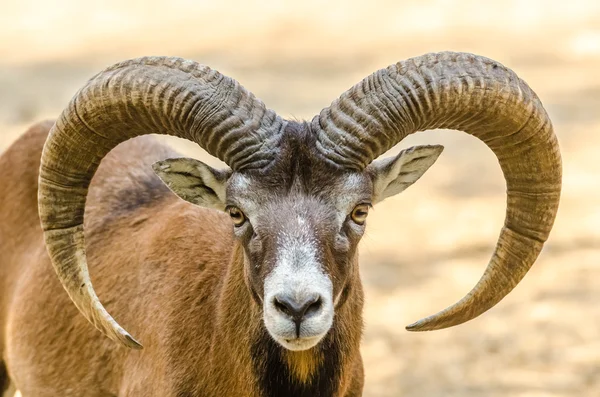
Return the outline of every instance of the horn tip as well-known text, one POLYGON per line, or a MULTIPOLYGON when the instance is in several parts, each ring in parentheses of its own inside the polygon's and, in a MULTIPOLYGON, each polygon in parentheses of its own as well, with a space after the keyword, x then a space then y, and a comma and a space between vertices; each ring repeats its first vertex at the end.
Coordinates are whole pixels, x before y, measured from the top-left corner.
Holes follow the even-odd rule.
POLYGON ((447 328, 445 327, 436 326, 436 324, 431 322, 428 318, 425 318, 406 326, 405 329, 408 331, 412 332, 416 332, 431 331, 443 328, 447 328))
POLYGON ((420 327, 420 321, 418 321, 416 322, 406 326, 405 328, 407 331, 414 332, 418 332, 423 330, 420 327))
POLYGON ((143 349, 143 345, 133 338, 130 334, 126 333, 123 335, 123 340, 120 341, 127 347, 136 350, 141 350, 143 349))

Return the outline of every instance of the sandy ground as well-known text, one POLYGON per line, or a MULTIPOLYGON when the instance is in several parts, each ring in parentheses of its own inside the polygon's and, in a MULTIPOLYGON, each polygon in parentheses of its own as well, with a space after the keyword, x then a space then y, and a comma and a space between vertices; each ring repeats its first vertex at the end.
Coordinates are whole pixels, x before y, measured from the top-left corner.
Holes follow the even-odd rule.
MULTIPOLYGON (((392 151, 415 144, 441 142, 447 147, 441 158, 422 180, 399 197, 383 202, 370 214, 368 232, 362 244, 362 271, 367 293, 366 326, 363 349, 366 370, 365 396, 517 396, 521 397, 600 396, 600 216, 597 154, 600 135, 600 1, 373 1, 359 4, 306 0, 292 7, 273 2, 195 2, 179 0, 163 4, 157 1, 104 1, 102 8, 74 0, 58 0, 51 2, 4 0, 0 5, 0 150, 10 144, 32 121, 56 116, 86 79, 105 66, 123 59, 144 55, 178 55, 198 60, 234 77, 284 117, 310 118, 352 84, 379 68, 408 57, 439 50, 470 51, 494 58, 515 70, 538 92, 554 123, 562 148, 564 167, 564 193, 555 228, 541 257, 520 286, 494 309, 470 323, 448 330, 419 334, 407 333, 403 326, 455 302, 473 286, 483 272, 504 219, 504 183, 493 155, 480 142, 459 132, 439 131, 412 136, 392 151)), ((183 141, 172 142, 184 152, 206 158, 205 154, 183 141)))

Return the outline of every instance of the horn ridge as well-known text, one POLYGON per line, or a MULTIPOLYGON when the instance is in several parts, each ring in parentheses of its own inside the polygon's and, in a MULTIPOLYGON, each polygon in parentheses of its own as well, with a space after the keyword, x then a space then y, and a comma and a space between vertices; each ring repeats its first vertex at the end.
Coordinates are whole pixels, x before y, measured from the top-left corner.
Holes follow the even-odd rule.
POLYGON ((88 188, 95 171, 106 154, 123 141, 142 135, 153 133, 178 136, 195 142, 236 170, 263 167, 272 161, 275 144, 263 147, 263 141, 277 142, 281 134, 282 121, 273 111, 266 109, 263 103, 234 80, 206 66, 180 58, 158 57, 145 57, 118 63, 97 74, 75 95, 52 128, 43 150, 40 170, 38 196, 39 213, 47 249, 58 278, 81 313, 104 334, 128 347, 141 348, 140 344, 116 322, 104 308, 96 295, 89 276, 85 250, 83 219, 88 188), (241 143, 257 148, 256 152, 242 152, 241 143))
POLYGON ((483 141, 496 155, 507 183, 507 203, 505 225, 501 230, 495 250, 482 277, 477 284, 461 301, 439 313, 409 326, 409 330, 430 330, 448 327, 468 321, 491 308, 509 293, 524 276, 535 261, 552 228, 559 202, 562 176, 562 168, 558 142, 550 120, 539 99, 530 87, 511 70, 490 59, 467 53, 442 52, 413 58, 377 71, 344 93, 312 120, 312 125, 317 134, 318 148, 329 161, 352 170, 362 170, 372 161, 410 134, 436 128, 457 129, 468 133, 483 141), (347 109, 359 109, 359 115, 351 121, 337 117, 347 109), (342 138, 351 133, 356 139, 342 138), (368 123, 363 114, 370 115, 368 123))

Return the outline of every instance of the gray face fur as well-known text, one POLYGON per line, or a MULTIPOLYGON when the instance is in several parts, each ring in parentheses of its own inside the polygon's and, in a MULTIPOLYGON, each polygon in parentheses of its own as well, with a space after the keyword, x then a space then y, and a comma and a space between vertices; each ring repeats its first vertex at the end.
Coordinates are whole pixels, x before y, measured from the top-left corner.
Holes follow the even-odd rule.
POLYGON ((418 180, 439 156, 443 148, 439 146, 418 146, 404 150, 395 157, 375 161, 362 172, 346 171, 321 158, 316 150, 314 137, 307 125, 290 122, 281 140, 281 147, 277 158, 265 169, 240 172, 218 171, 196 160, 183 158, 166 160, 155 164, 154 170, 169 188, 181 198, 194 204, 229 212, 234 222, 235 236, 244 249, 244 261, 247 285, 256 302, 262 306, 265 326, 272 337, 285 348, 292 350, 303 350, 313 347, 326 335, 333 323, 335 309, 344 303, 344 294, 354 282, 359 282, 357 268, 356 247, 365 230, 364 218, 368 207, 402 191, 418 180))

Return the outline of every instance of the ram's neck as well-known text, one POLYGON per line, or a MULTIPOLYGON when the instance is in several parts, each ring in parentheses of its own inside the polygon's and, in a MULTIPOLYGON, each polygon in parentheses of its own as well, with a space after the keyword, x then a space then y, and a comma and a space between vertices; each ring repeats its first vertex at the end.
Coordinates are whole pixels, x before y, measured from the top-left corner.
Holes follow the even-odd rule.
POLYGON ((359 350, 362 328, 362 316, 363 294, 360 280, 352 280, 353 288, 346 291, 343 304, 336 311, 333 327, 323 340, 315 347, 306 351, 294 352, 285 349, 272 339, 263 323, 261 307, 251 296, 244 280, 244 258, 242 248, 236 245, 224 282, 219 302, 215 332, 213 336, 213 357, 212 355, 213 379, 225 390, 239 390, 243 395, 268 396, 342 396, 351 383, 351 377, 359 377, 362 384, 362 365, 359 350))

